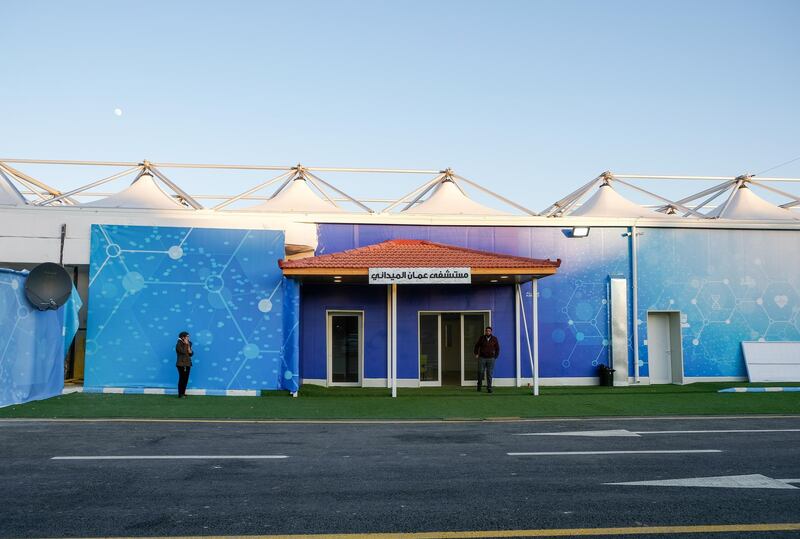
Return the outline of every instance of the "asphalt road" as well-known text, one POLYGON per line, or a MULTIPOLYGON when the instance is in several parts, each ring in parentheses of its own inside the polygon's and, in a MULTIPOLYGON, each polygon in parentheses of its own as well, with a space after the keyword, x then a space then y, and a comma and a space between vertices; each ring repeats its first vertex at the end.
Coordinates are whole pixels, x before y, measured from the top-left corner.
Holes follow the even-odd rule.
MULTIPOLYGON (((581 420, 489 422, 318 424, 187 422, 62 422, 0 421, 0 536, 126 536, 405 532, 460 530, 500 530, 800 522, 800 422, 800 418, 581 420), (699 487, 612 485, 607 483, 744 475, 766 476, 761 481, 776 488, 703 488, 699 487), (622 429, 639 435, 599 437, 519 434, 622 429), (60 460, 53 457, 196 456, 192 459, 60 460), (517 453, 577 452, 634 451, 622 454, 513 455, 517 453), (759 430, 761 432, 663 432, 665 431, 759 430), (222 456, 278 456, 287 458, 216 458, 222 456), (675 453, 639 453, 635 451, 680 451, 675 453), (797 429, 793 432, 765 432, 774 429, 797 429)), ((800 532, 782 532, 767 536, 797 536, 800 532)), ((725 535, 749 537, 751 532, 725 535)))

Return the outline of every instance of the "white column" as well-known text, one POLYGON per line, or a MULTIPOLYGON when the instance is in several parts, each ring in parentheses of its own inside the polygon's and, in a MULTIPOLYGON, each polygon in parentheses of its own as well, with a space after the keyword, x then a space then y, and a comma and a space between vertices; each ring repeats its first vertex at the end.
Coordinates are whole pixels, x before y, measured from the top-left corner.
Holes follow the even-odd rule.
POLYGON ((397 308, 397 283, 391 283, 391 302, 392 306, 391 311, 391 319, 392 323, 391 334, 391 354, 392 372, 391 376, 392 380, 392 396, 394 399, 397 395, 397 322, 396 318, 397 308))
POLYGON ((535 397, 539 395, 539 373, 538 334, 538 279, 532 279, 532 310, 533 332, 533 360, 534 364, 533 369, 533 388, 535 397))
POLYGON ((387 293, 387 311, 386 356, 387 374, 386 378, 387 388, 392 388, 392 339, 391 337, 392 333, 392 289, 391 285, 387 285, 386 289, 387 293))
POLYGON ((520 303, 521 299, 520 294, 520 288, 519 284, 515 284, 514 288, 515 294, 515 328, 516 362, 516 387, 521 387, 521 343, 520 320, 520 303))

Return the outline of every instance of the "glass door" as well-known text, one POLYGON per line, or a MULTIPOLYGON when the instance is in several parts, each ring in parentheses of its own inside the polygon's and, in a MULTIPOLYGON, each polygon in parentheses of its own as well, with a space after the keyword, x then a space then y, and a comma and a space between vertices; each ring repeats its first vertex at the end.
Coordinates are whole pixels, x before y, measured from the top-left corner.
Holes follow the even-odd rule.
POLYGON ((334 385, 342 385, 357 386, 361 385, 362 327, 362 314, 358 312, 347 313, 343 312, 328 313, 328 351, 329 363, 328 367, 329 376, 328 383, 334 385))
POLYGON ((419 314, 419 375, 420 385, 440 385, 441 381, 440 342, 440 332, 441 318, 439 314, 419 314))
POLYGON ((462 383, 469 382, 477 383, 478 361, 474 356, 474 348, 479 339, 484 333, 485 328, 490 325, 488 312, 483 312, 479 313, 462 313, 463 340, 462 369, 462 383))

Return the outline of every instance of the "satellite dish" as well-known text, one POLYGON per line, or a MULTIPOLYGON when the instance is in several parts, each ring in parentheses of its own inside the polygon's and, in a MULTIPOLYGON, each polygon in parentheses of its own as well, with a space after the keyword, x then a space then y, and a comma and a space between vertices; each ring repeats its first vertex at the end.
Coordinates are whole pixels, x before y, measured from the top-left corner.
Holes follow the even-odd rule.
POLYGON ((72 281, 68 273, 61 265, 47 262, 36 266, 29 274, 25 283, 25 289, 26 297, 32 305, 41 311, 50 309, 54 310, 65 304, 72 292, 72 281))

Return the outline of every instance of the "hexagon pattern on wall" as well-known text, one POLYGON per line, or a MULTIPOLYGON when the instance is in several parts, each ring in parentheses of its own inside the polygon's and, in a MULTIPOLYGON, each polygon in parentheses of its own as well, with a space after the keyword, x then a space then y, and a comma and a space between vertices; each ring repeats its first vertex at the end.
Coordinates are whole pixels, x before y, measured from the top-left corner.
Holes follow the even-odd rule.
POLYGON ((684 372, 686 376, 744 376, 745 370, 741 349, 741 341, 777 341, 800 340, 800 249, 795 231, 764 230, 675 229, 643 229, 639 241, 639 297, 640 357, 643 375, 647 373, 647 332, 646 323, 648 310, 677 310, 682 314, 682 340, 684 355, 684 372))

